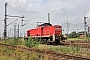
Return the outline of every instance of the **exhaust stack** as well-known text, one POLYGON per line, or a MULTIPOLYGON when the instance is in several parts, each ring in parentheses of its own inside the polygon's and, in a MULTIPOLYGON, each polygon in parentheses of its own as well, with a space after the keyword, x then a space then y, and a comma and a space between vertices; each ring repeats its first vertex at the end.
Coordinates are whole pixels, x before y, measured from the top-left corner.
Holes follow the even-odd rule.
POLYGON ((48 23, 50 23, 50 13, 48 13, 48 23))

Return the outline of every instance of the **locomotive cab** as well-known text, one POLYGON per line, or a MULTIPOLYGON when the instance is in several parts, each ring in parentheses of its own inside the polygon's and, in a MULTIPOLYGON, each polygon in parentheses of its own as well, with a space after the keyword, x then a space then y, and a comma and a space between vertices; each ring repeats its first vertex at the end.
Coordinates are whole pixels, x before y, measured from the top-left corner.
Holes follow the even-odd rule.
POLYGON ((58 44, 59 44, 61 39, 62 29, 63 28, 59 25, 54 25, 53 28, 54 26, 54 32, 53 39, 57 45, 58 44))

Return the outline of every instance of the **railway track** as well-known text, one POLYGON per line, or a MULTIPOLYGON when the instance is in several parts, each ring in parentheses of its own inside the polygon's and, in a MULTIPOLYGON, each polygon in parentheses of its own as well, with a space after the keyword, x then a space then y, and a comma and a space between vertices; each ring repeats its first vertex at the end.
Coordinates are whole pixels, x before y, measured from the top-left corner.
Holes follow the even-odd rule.
POLYGON ((61 42, 60 46, 61 45, 68 46, 74 46, 74 47, 78 45, 80 48, 86 48, 90 49, 90 42, 82 41, 69 41, 67 42, 61 42))
POLYGON ((60 53, 55 51, 44 49, 40 50, 42 49, 29 48, 18 46, 11 45, 3 44, 0 43, 0 46, 3 46, 14 49, 17 49, 23 52, 26 51, 38 54, 40 57, 48 57, 48 60, 90 60, 90 57, 86 57, 78 55, 67 54, 65 53, 60 53))

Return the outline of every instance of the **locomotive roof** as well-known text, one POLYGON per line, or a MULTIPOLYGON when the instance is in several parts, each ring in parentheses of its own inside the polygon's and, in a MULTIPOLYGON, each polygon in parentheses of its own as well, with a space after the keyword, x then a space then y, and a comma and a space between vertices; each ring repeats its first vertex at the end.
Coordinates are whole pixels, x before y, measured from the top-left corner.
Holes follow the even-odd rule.
POLYGON ((38 26, 48 25, 51 26, 53 25, 49 23, 45 23, 38 26))

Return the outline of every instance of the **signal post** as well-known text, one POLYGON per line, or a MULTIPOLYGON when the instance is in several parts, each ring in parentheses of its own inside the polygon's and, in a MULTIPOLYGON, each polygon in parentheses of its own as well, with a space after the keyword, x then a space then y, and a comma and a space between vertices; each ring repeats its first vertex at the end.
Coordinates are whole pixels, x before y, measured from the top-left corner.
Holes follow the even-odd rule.
POLYGON ((88 42, 90 38, 90 25, 88 28, 88 42))

